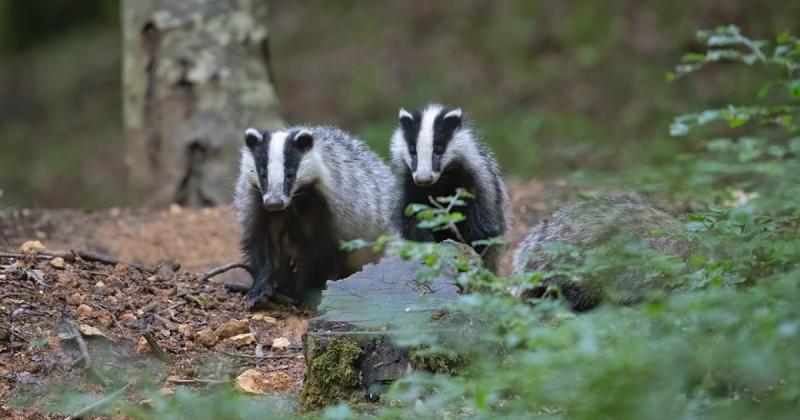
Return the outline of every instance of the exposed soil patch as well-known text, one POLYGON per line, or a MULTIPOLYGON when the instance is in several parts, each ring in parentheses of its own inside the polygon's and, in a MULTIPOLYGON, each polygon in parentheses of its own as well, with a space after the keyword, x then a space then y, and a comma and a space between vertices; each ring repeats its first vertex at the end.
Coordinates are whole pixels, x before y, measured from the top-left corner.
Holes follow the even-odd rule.
MULTIPOLYGON (((107 393, 145 377, 163 388, 216 386, 220 384, 255 384, 272 394, 299 395, 304 369, 301 340, 312 312, 277 304, 263 313, 247 312, 243 296, 224 289, 223 281, 247 281, 246 271, 238 269, 203 282, 199 279, 206 269, 239 260, 238 232, 231 208, 195 209, 173 208, 168 210, 108 210, 89 212, 66 210, 26 211, 0 219, 0 251, 17 254, 25 241, 39 240, 52 250, 83 250, 99 252, 154 269, 152 274, 125 264, 112 265, 81 260, 59 261, 29 252, 22 256, 0 256, 0 417, 39 417, 43 414, 11 404, 25 398, 37 408, 47 403, 47 393, 57 384, 69 384, 70 389, 96 393, 107 393), (250 371, 240 382, 235 379, 249 369, 255 369, 263 375, 259 376, 250 371)), ((539 216, 575 196, 576 191, 560 183, 531 182, 511 185, 515 226, 509 237, 511 250, 539 216)), ((504 271, 509 271, 510 251, 504 260, 504 271)), ((136 403, 134 392, 127 397, 136 403)))

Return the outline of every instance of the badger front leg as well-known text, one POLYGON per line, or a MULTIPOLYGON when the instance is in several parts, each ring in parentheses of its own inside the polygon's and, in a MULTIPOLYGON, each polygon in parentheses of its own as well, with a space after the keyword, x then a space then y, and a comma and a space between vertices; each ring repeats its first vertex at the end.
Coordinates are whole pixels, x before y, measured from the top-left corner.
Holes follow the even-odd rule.
POLYGON ((246 261, 250 267, 253 282, 247 294, 247 305, 249 310, 262 305, 273 295, 273 267, 271 263, 269 241, 266 234, 267 224, 266 216, 261 210, 252 215, 252 223, 249 228, 244 230, 242 236, 242 245, 245 255, 246 261))

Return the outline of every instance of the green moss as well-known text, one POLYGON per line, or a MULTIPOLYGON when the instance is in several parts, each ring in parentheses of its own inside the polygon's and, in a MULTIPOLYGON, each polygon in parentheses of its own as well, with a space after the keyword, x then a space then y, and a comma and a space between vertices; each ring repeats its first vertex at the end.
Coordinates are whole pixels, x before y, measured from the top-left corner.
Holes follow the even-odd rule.
POLYGON ((465 364, 463 358, 457 355, 433 350, 423 347, 420 347, 409 350, 409 359, 414 369, 425 370, 436 373, 458 374, 462 366, 465 364))
POLYGON ((300 399, 301 406, 305 410, 315 410, 342 401, 350 401, 361 396, 363 392, 355 362, 362 352, 362 348, 356 344, 343 338, 337 338, 331 342, 329 346, 321 352, 312 352, 318 355, 309 360, 304 379, 304 384, 300 399))

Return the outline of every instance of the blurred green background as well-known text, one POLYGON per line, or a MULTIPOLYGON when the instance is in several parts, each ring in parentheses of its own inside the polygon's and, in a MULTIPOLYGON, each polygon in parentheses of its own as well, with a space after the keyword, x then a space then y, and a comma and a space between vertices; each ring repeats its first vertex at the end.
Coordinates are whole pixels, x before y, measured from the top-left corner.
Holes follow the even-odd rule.
MULTIPOLYGON (((660 163, 687 146, 668 137, 668 122, 679 112, 725 105, 752 91, 758 83, 752 72, 706 72, 700 77, 670 85, 664 76, 686 50, 693 50, 695 30, 733 23, 755 38, 771 38, 784 29, 796 29, 800 16, 800 2, 705 0, 678 3, 658 1, 527 1, 523 0, 438 2, 428 0, 346 1, 270 1, 270 40, 275 80, 287 122, 330 123, 359 134, 384 156, 399 106, 415 107, 432 100, 462 106, 481 129, 509 176, 517 179, 561 177, 576 171, 604 172, 660 163)), ((136 205, 125 200, 120 88, 121 68, 118 1, 109 0, 0 0, 0 191, 0 206, 93 207, 136 205)))

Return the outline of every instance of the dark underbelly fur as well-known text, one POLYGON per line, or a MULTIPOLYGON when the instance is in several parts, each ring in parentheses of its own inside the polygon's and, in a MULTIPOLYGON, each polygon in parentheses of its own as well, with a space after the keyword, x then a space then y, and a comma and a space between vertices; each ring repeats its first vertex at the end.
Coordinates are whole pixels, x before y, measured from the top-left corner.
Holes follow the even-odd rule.
MULTIPOLYGON (((421 242, 439 242, 449 239, 457 241, 456 234, 449 230, 434 231, 418 228, 415 216, 405 216, 405 207, 409 204, 415 203, 430 204, 429 197, 454 196, 457 188, 463 188, 477 196, 466 200, 466 206, 454 208, 464 215, 466 219, 456 225, 467 244, 471 244, 474 240, 486 239, 502 235, 505 230, 503 219, 495 214, 502 211, 497 203, 487 203, 485 199, 477 195, 476 183, 472 175, 458 164, 447 169, 432 187, 419 187, 413 181, 409 172, 403 175, 402 203, 395 210, 395 217, 400 220, 401 235, 406 239, 421 242)), ((484 250, 485 246, 479 246, 474 248, 480 255, 484 250)))
POLYGON ((253 271, 254 282, 248 293, 248 304, 251 308, 262 304, 277 291, 281 294, 307 306, 316 306, 322 289, 324 289, 326 281, 340 278, 350 273, 344 273, 346 255, 340 248, 339 240, 334 233, 331 214, 326 199, 312 186, 298 191, 287 209, 277 212, 268 212, 259 206, 254 225, 246 230, 243 240, 243 247, 250 266, 253 271))

